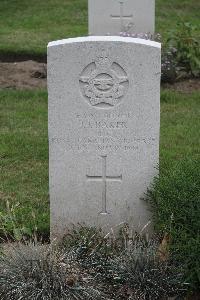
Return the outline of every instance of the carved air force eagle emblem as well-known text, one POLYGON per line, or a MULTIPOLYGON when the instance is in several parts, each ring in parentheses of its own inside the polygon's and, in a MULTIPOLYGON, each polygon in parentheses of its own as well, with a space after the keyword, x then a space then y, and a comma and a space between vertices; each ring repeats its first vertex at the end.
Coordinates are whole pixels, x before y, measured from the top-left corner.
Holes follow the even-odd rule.
POLYGON ((127 91, 129 82, 127 75, 123 68, 117 63, 112 61, 106 56, 102 56, 97 58, 95 62, 90 63, 82 72, 80 78, 80 82, 81 90, 83 95, 88 101, 92 106, 106 108, 112 107, 120 103, 123 97, 127 91))

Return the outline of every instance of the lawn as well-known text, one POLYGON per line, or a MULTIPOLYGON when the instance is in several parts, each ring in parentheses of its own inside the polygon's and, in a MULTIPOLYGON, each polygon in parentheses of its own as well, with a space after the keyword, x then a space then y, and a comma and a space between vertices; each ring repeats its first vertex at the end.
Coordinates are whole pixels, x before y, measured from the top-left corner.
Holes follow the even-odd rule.
POLYGON ((48 184, 48 151, 47 128, 47 92, 28 92, 6 91, 0 91, 0 121, 1 125, 0 130, 0 156, 1 154, 0 166, 1 170, 0 175, 0 231, 3 223, 7 232, 13 229, 23 228, 24 232, 32 229, 36 229, 44 235, 49 232, 49 215, 48 184), (10 209, 6 208, 9 204, 10 209))
POLYGON ((200 128, 200 121, 199 123, 200 115, 200 93, 194 93, 190 95, 178 93, 171 91, 166 90, 161 93, 161 133, 160 140, 161 138, 160 151, 160 160, 161 166, 167 164, 168 166, 175 161, 180 160, 187 156, 193 159, 199 156, 200 142, 199 136, 200 128))
MULTIPOLYGON (((24 54, 40 56, 45 56, 47 43, 50 41, 64 38, 87 35, 87 0, 4 0, 0 0, 0 54, 24 54)), ((194 25, 199 25, 200 11, 200 0, 156 0, 156 31, 161 33, 164 38, 170 35, 170 31, 174 29, 177 22, 182 20, 193 24, 194 25)))
MULTIPOLYGON (((40 234, 48 234, 49 230, 49 209, 48 186, 48 150, 47 127, 47 91, 24 91, 0 90, 0 138, 1 142, 0 147, 1 158, 0 163, 1 170, 0 179, 0 213, 1 218, 0 227, 4 226, 7 231, 17 230, 19 228, 23 228, 24 232, 28 232, 32 229, 36 229, 40 234), (10 211, 9 215, 6 211, 10 211)), ((161 170, 167 165, 168 168, 178 160, 182 160, 184 157, 197 158, 200 146, 199 134, 200 130, 200 124, 198 121, 200 117, 200 104, 199 99, 200 93, 195 93, 191 95, 182 95, 175 92, 165 90, 162 92, 161 101, 161 139, 160 160, 161 170)))

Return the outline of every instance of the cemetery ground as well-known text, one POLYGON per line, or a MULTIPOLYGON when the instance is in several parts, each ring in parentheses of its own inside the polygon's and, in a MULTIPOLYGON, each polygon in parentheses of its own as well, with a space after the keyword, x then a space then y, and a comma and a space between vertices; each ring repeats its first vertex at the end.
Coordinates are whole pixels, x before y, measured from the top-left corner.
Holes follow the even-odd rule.
MULTIPOLYGON (((0 107, 0 166, 1 170, 0 179, 0 234, 3 239, 15 239, 19 240, 24 236, 28 238, 36 233, 38 239, 49 241, 49 210, 48 177, 47 97, 45 76, 46 46, 49 41, 74 36, 87 35, 87 13, 86 0, 60 1, 62 0, 33 1, 15 0, 15 1, 0 1, 0 34, 1 38, 0 49, 0 107), (21 68, 17 63, 22 60, 31 60, 21 68), (12 66, 5 65, 10 61, 12 66)), ((198 290, 200 280, 199 276, 200 268, 199 206, 200 192, 200 162, 199 157, 200 141, 199 137, 200 127, 200 103, 199 78, 176 82, 174 85, 167 84, 161 90, 161 130, 160 153, 160 180, 156 180, 152 189, 147 196, 152 204, 156 229, 163 234, 161 239, 164 246, 163 254, 168 256, 168 248, 169 244, 173 252, 178 253, 177 260, 184 264, 186 275, 186 281, 191 284, 190 290, 198 290), (165 232, 170 234, 170 242, 164 237, 165 232)), ((198 25, 199 19, 199 2, 194 0, 187 1, 157 0, 156 31, 161 33, 166 41, 177 22, 177 15, 185 21, 189 20, 194 25, 198 25)), ((89 264, 99 264, 94 256, 101 260, 103 251, 113 252, 113 248, 103 247, 94 251, 102 242, 97 233, 86 233, 84 239, 77 232, 71 244, 81 250, 86 249, 82 256, 77 258, 85 270, 89 264), (84 255, 88 252, 95 255, 84 255)), ((90 295, 96 299, 104 299, 90 287, 90 283, 79 282, 79 274, 70 270, 67 285, 73 287, 74 282, 83 293, 80 299, 88 299, 90 295)), ((37 259, 45 259, 50 251, 37 250, 30 245, 29 256, 34 257, 33 252, 37 254, 37 259)), ((105 283, 110 277, 97 279, 104 283, 100 287, 96 284, 103 295, 108 287, 105 283)), ((120 286, 119 290, 126 297, 131 291, 120 286)), ((42 266, 37 264, 37 272, 42 272, 42 266)), ((131 273, 120 275, 127 280, 131 273)), ((69 294, 69 299, 76 299, 77 295, 69 294)), ((22 259, 13 264, 24 265, 22 259)), ((199 293, 196 297, 192 295, 191 299, 199 299, 199 293)), ((117 285, 117 278, 110 285, 117 285)), ((72 258, 66 257, 65 264, 72 258)), ((117 260, 112 267, 115 271, 117 260)), ((61 283, 64 278, 59 274, 61 283)), ((67 244, 64 249, 69 249, 67 244)), ((22 258, 28 254, 24 253, 22 258)), ((89 277, 94 275, 89 273, 89 277)))
MULTIPOLYGON (((48 185, 48 151, 47 128, 47 94, 45 90, 24 91, 12 90, 1 90, 0 95, 1 127, 1 189, 0 218, 1 236, 19 240, 24 236, 29 237, 36 233, 39 238, 48 241, 49 233, 49 208, 48 185)), ((155 222, 158 231, 169 232, 173 238, 173 249, 180 253, 180 260, 188 263, 187 275, 194 287, 198 287, 199 251, 198 233, 199 229, 199 208, 198 203, 199 199, 200 173, 199 149, 200 145, 199 134, 200 129, 199 116, 199 92, 194 92, 190 95, 163 89, 161 96, 161 135, 160 158, 160 175, 161 181, 156 183, 155 190, 149 197, 154 200, 155 222)), ((94 242, 90 235, 91 240, 87 240, 87 236, 80 238, 74 244, 87 249, 90 252, 97 248, 98 253, 99 240, 94 242)), ((12 262, 21 266, 22 260, 12 262)), ((33 246, 30 245, 30 254, 34 251, 33 246)), ((82 263, 89 263, 84 260, 82 263)), ((191 299, 195 299, 193 295, 191 299)))

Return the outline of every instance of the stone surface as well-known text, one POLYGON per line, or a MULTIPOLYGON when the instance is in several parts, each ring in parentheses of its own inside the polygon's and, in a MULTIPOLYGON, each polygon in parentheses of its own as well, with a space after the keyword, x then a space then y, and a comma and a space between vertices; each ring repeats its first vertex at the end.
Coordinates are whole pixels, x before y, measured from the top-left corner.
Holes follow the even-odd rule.
POLYGON ((89 26, 89 35, 119 35, 120 32, 126 31, 132 33, 154 33, 155 21, 155 0, 89 0, 88 4, 89 26))
POLYGON ((142 198, 157 171, 159 156, 160 97, 160 44, 154 42, 138 39, 118 37, 85 37, 52 42, 48 46, 48 82, 49 104, 49 149, 51 220, 51 232, 53 237, 61 237, 70 225, 79 223, 106 227, 115 226, 123 222, 128 222, 138 231, 149 222, 150 215, 147 205, 142 198))

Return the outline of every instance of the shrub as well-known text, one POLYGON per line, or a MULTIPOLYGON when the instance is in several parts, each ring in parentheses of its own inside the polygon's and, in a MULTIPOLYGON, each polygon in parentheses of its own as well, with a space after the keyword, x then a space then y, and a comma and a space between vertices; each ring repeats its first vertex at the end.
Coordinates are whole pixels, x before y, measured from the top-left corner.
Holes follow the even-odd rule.
POLYGON ((169 169, 167 168, 162 170, 160 177, 156 179, 151 190, 148 191, 147 198, 152 204, 156 228, 164 232, 170 233, 172 241, 172 250, 176 253, 176 258, 180 263, 184 265, 186 280, 191 284, 193 288, 198 288, 200 285, 200 210, 200 159, 193 160, 185 159, 169 169))
POLYGON ((187 74, 196 77, 200 77, 200 43, 199 39, 195 37, 196 27, 189 23, 179 22, 175 30, 170 33, 170 38, 168 39, 169 49, 173 49, 173 55, 176 62, 176 66, 177 72, 179 77, 184 76, 187 74))

